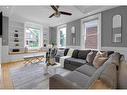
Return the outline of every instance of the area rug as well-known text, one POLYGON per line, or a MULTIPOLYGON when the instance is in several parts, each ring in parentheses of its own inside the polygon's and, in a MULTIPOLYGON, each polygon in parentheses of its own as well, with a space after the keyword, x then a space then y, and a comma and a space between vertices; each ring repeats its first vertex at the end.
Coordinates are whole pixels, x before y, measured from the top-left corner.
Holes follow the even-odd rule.
MULTIPOLYGON (((45 75, 44 76, 45 70, 45 68, 43 63, 39 63, 37 64, 33 64, 27 65, 23 67, 14 68, 10 69, 10 73, 14 88, 15 89, 48 89, 49 87, 49 77, 53 76, 49 74, 45 75)), ((56 74, 60 74, 60 75, 64 76, 70 72, 71 71, 66 70, 62 68, 57 68, 56 70, 56 74)))

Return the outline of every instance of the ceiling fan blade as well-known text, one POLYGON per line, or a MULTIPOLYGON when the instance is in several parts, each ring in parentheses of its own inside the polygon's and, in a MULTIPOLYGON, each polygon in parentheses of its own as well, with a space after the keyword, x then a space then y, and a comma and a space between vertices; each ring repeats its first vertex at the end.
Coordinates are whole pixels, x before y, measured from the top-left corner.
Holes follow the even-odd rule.
POLYGON ((55 15, 53 14, 48 17, 50 18, 54 16, 55 15))
POLYGON ((72 13, 71 13, 60 11, 61 14, 66 15, 72 15, 72 13))
POLYGON ((52 9, 56 11, 57 12, 58 11, 56 7, 52 5, 51 4, 52 9))
POLYGON ((56 6, 57 10, 59 7, 57 4, 56 6))

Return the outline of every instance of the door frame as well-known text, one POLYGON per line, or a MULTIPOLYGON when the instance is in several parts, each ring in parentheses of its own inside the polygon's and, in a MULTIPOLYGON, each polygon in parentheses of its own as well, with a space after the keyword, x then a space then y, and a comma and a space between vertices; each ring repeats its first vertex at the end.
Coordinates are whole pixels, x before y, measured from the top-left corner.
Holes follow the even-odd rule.
MULTIPOLYGON (((98 29, 97 36, 98 34, 97 39, 98 44, 97 49, 93 49, 96 50, 101 50, 101 13, 98 13, 98 14, 87 17, 86 17, 82 19, 81 20, 81 38, 80 43, 81 49, 86 49, 85 46, 85 38, 84 37, 86 32, 83 31, 85 31, 84 28, 84 22, 87 22, 91 20, 99 18, 98 19, 98 29)), ((88 48, 87 47, 87 49, 88 49, 88 48)))

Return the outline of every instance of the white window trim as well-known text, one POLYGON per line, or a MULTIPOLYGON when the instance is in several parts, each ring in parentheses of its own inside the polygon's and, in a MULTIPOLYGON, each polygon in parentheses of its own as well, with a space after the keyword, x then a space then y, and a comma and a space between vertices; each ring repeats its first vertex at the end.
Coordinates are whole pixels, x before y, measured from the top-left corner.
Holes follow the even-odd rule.
POLYGON ((62 25, 61 25, 57 27, 57 47, 60 48, 66 48, 66 45, 65 47, 61 47, 60 44, 60 38, 59 29, 67 26, 66 24, 62 25))
POLYGON ((98 18, 98 32, 97 33, 98 37, 97 35, 98 44, 97 49, 92 49, 95 50, 101 50, 101 13, 94 15, 81 19, 81 38, 80 43, 81 49, 91 49, 89 48, 85 48, 85 41, 84 37, 86 32, 84 32, 84 22, 90 21, 90 20, 98 18))
POLYGON ((39 47, 35 48, 30 49, 32 48, 27 48, 30 50, 40 49, 43 45, 43 29, 42 25, 30 22, 25 22, 24 29, 24 36, 25 34, 24 39, 24 47, 26 47, 26 35, 25 31, 26 33, 25 28, 27 27, 31 27, 40 29, 41 33, 40 31, 40 38, 39 41, 40 39, 39 43, 39 47))

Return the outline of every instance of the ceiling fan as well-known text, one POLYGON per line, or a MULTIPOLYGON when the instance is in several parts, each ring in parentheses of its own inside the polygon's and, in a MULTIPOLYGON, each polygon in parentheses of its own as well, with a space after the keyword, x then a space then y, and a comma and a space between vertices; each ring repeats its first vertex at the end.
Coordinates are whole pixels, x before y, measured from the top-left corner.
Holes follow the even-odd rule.
POLYGON ((55 12, 51 15, 48 17, 51 18, 54 16, 56 17, 60 17, 61 13, 63 15, 67 15, 71 16, 72 14, 72 13, 61 11, 57 10, 59 9, 59 6, 55 6, 51 5, 51 7, 55 12))

